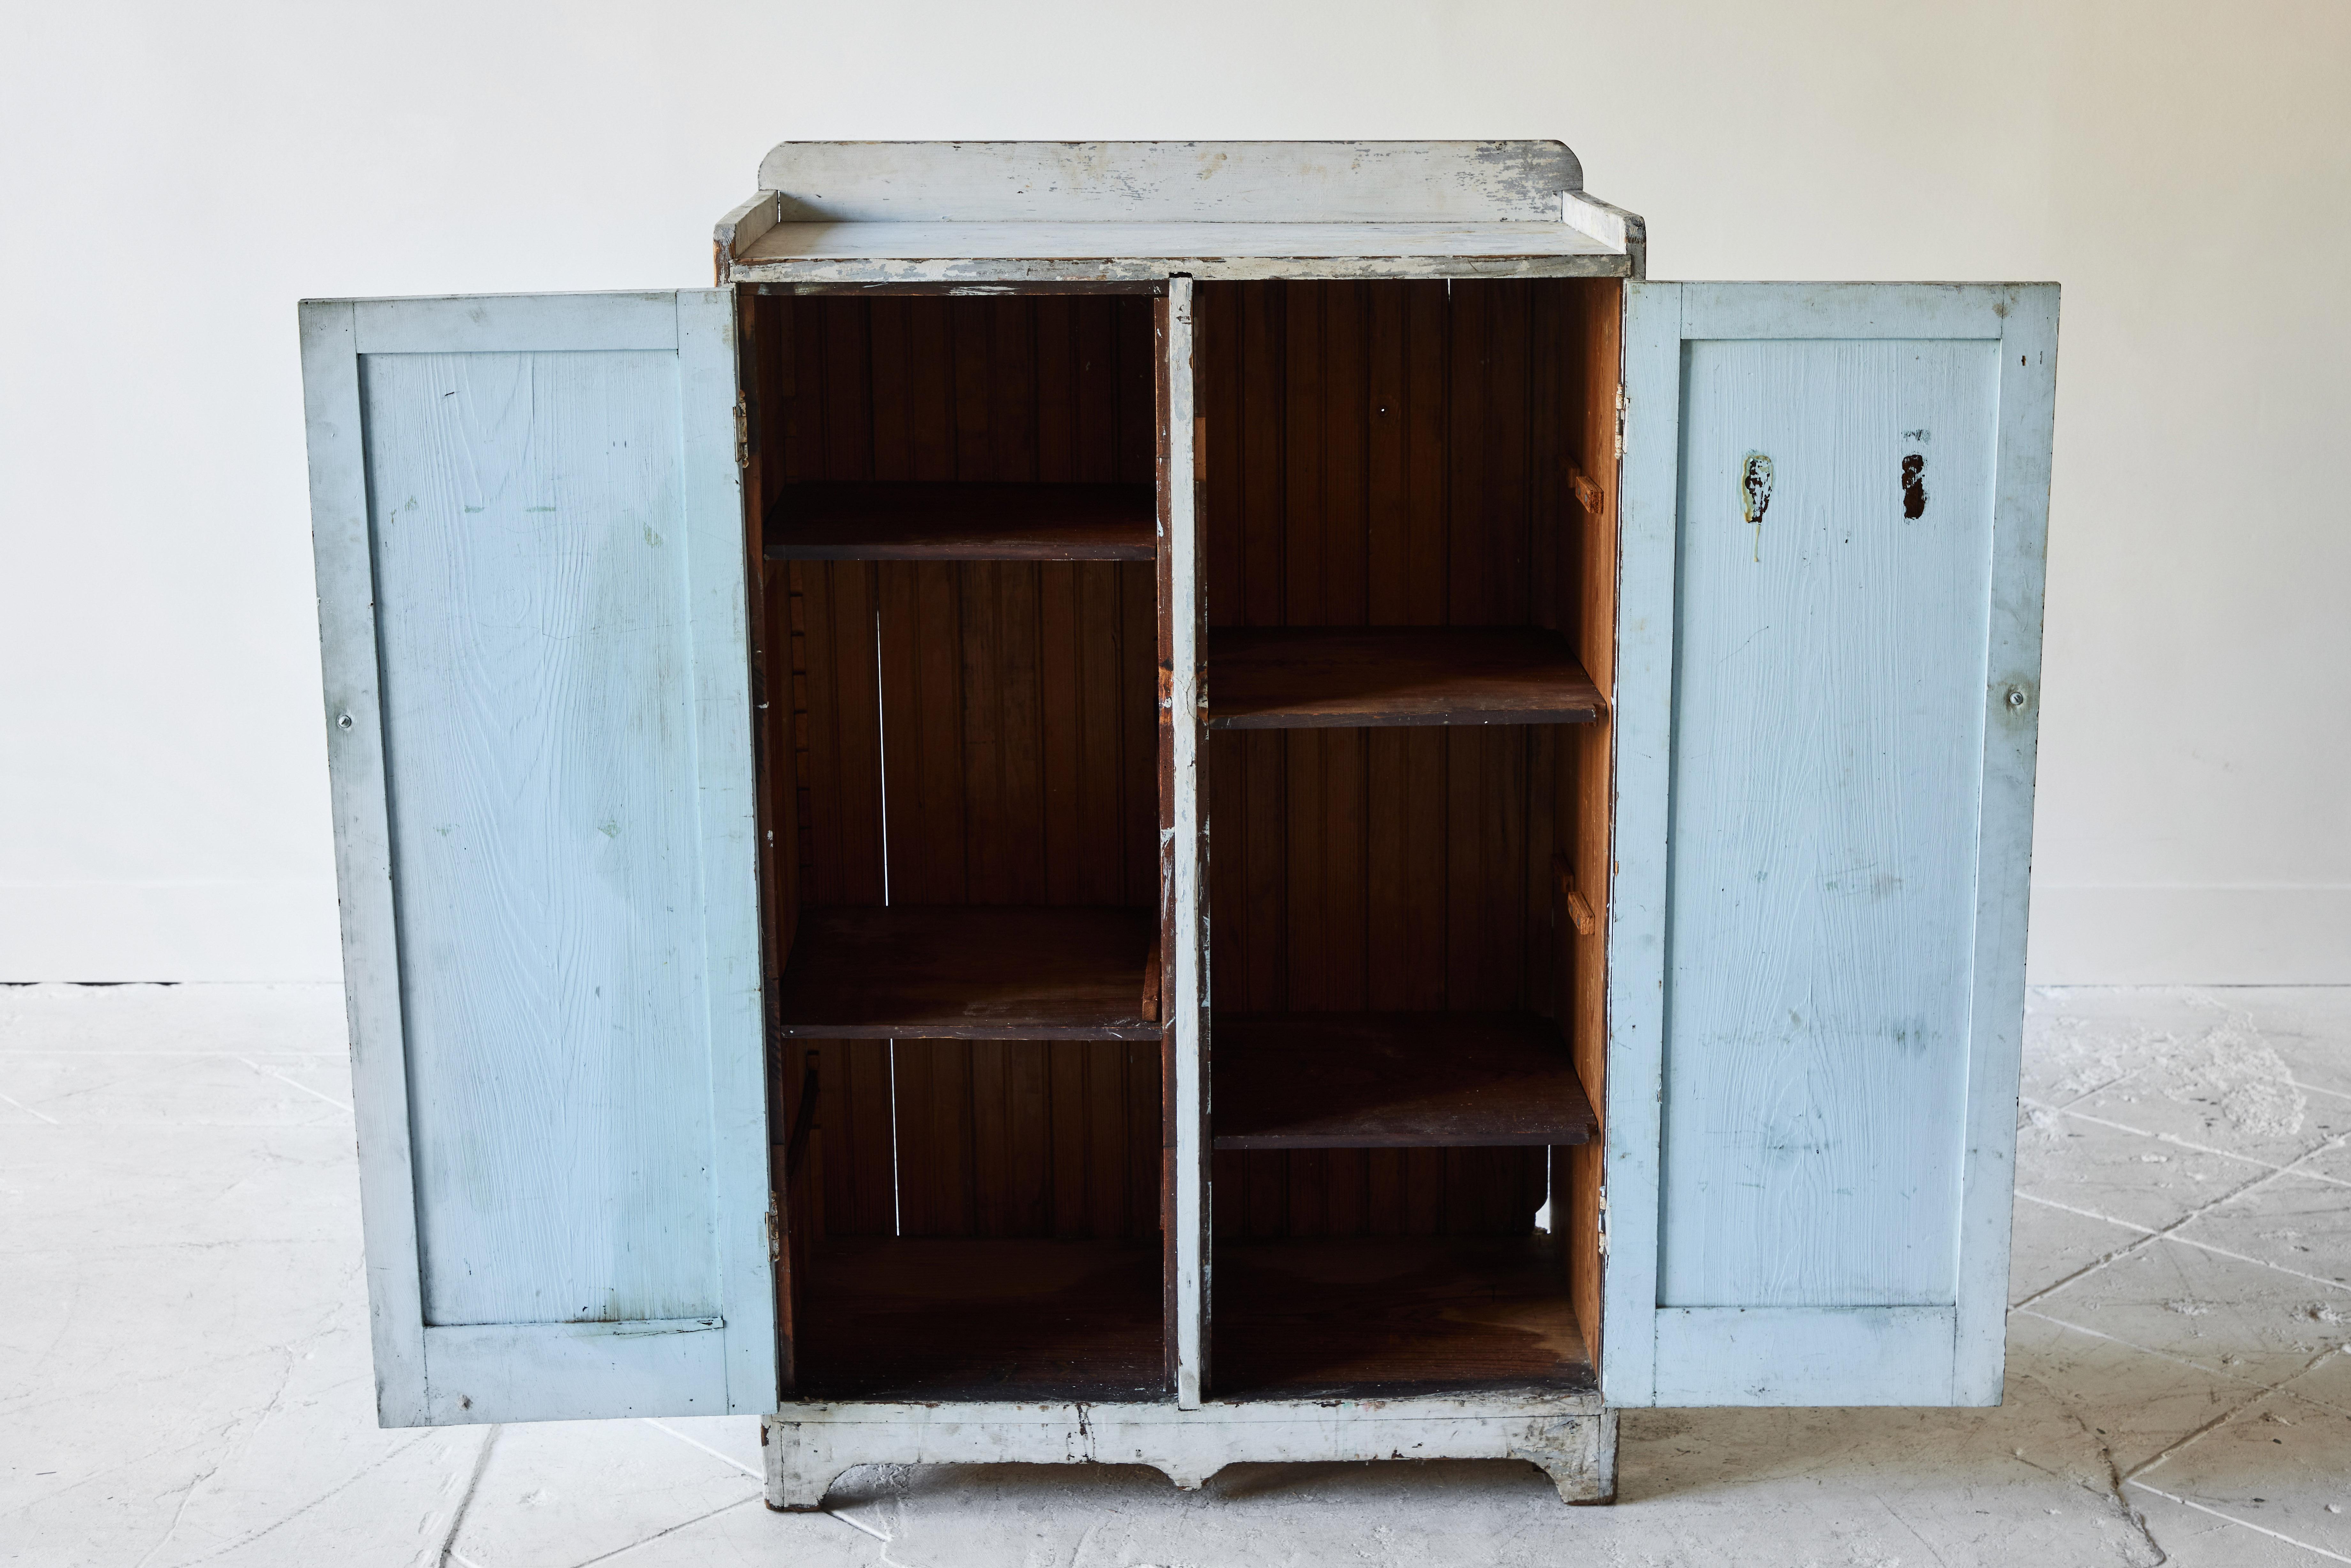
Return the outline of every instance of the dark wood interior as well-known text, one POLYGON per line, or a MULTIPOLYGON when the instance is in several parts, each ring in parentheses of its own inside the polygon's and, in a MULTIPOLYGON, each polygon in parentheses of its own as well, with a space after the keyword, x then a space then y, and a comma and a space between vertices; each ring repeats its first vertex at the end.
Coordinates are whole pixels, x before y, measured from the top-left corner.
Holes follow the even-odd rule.
POLYGON ((1210 729, 1270 729, 1432 727, 1479 724, 1555 724, 1589 722, 1601 712, 1600 697, 1564 636, 1543 627, 1316 627, 1216 628, 1207 639, 1210 729))
POLYGON ((773 1089, 770 1126, 794 1127, 811 1087, 818 1102, 801 1153, 777 1152, 787 1258, 780 1294, 788 1395, 842 1398, 1134 1398, 1165 1388, 1170 1375, 1163 1291, 1165 1088, 1158 956, 1160 772, 1155 299, 1147 297, 750 297, 747 447, 764 591, 758 605, 773 1089))
MULTIPOLYGON (((1161 299, 1135 295, 758 294, 742 291, 764 880, 786 1397, 945 1399, 1165 1397, 1173 1381, 1171 903, 1159 840, 1175 810, 1168 716, 1158 705, 1171 589, 1155 524, 1168 503, 1161 299)), ((1598 1347, 1609 742, 1614 640, 1618 285, 1614 280, 1203 284, 1194 294, 1206 677, 1202 815, 1208 846, 1211 1396, 1311 1396, 1589 1385, 1598 1347)))
POLYGON ((1586 1385, 1598 1343, 1598 1182, 1592 1181, 1604 1038, 1596 933, 1604 917, 1615 517, 1595 474, 1613 476, 1618 285, 1604 280, 1205 284, 1196 293, 1198 397, 1206 447, 1202 527, 1207 583, 1214 1263, 1209 1375, 1218 1396, 1425 1392, 1517 1383, 1586 1385), (1551 1235, 1533 1228, 1556 1183, 1551 1235))
POLYGON ((1155 498, 1149 484, 886 482, 811 482, 786 485, 766 524, 765 554, 768 559, 1151 560, 1155 556, 1155 498))
POLYGON ((1166 1385, 1159 1324, 1161 1253, 1156 1244, 1040 1239, 905 1239, 853 1237, 820 1244, 806 1312, 801 1397, 844 1400, 1139 1400, 1157 1396, 1166 1385))
POLYGON ((777 1032, 786 1038, 899 1039, 1157 1040, 1161 1034, 1155 925, 1150 913, 1121 908, 893 904, 833 906, 802 910, 794 952, 776 1001, 777 1032))
POLYGON ((1533 1013, 1402 1012, 1220 1014, 1216 1019, 1219 1069, 1215 1085, 1212 1143, 1216 1150, 1550 1146, 1588 1142, 1597 1124, 1554 1021, 1533 1013))
POLYGON ((1217 1248, 1216 1374, 1219 1398, 1321 1398, 1587 1389, 1594 1385, 1593 1365, 1562 1281, 1563 1267, 1559 1237, 1530 1234, 1468 1238, 1384 1237, 1228 1242, 1217 1248))

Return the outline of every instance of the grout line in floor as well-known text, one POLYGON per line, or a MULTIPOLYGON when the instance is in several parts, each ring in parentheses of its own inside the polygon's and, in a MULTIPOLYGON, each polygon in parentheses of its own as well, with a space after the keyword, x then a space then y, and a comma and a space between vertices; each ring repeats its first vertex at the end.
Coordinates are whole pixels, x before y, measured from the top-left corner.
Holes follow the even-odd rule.
MULTIPOLYGON (((2021 1307, 2011 1309, 2011 1314, 2031 1317, 2055 1326, 2179 1365, 2223 1377, 2256 1390, 2255 1398, 2262 1397, 2282 1386, 2283 1383, 2270 1384, 2204 1364, 2043 1312, 2021 1307)), ((2293 1374, 2298 1378, 2311 1368, 2306 1366, 2293 1374)))
POLYGON ((739 1500, 667 1527, 638 1540, 580 1562, 573 1568, 590 1568, 591 1564, 605 1563, 699 1522, 760 1500, 757 1496, 739 1500))
POLYGON ((2324 1155, 2337 1152, 2351 1145, 2351 1129, 2315 1146, 2299 1157, 2287 1167, 2290 1172, 2303 1177, 2333 1185, 2351 1186, 2351 1180, 2332 1176, 2315 1170, 2304 1168, 2310 1162, 2324 1155))
POLYGON ((444 1568, 452 1560, 463 1563, 465 1560, 458 1555, 455 1544, 502 1429, 502 1425, 489 1425, 474 1459, 464 1491, 460 1497, 434 1558, 434 1568, 444 1568))
POLYGON ((2137 1076, 2146 1070, 2147 1063, 2128 1070, 2071 1096, 2061 1103, 2032 1102, 2020 1092, 2020 1101, 2028 1103, 2038 1103, 2048 1109, 2060 1112, 2137 1076))
POLYGON ((0 1060, 17 1059, 70 1060, 91 1057, 155 1058, 193 1061, 214 1058, 237 1059, 242 1055, 279 1056, 313 1058, 322 1061, 349 1061, 349 1050, 268 1050, 240 1052, 233 1050, 163 1051, 104 1048, 0 1048, 0 1060))
MULTIPOLYGON (((2168 1443, 2159 1450, 2137 1465, 2123 1478, 2126 1482, 2148 1472, 2210 1433, 2235 1420, 2255 1406, 2269 1398, 2283 1388, 2283 1382, 2259 1390, 2214 1418, 2168 1443)), ((2333 1352, 2322 1354, 2293 1375, 2297 1378, 2330 1357, 2333 1352)))
MULTIPOLYGON (((659 1418, 643 1418, 646 1424, 690 1446, 705 1452, 760 1482, 764 1500, 765 1477, 763 1473, 668 1425, 659 1418)), ((820 1506, 816 1511, 888 1544, 893 1538, 849 1516, 820 1506)))
POLYGON ((2134 1479, 2126 1479, 2124 1484, 2147 1492, 2310 1552, 2323 1559, 2339 1563, 2351 1563, 2351 1557, 2346 1557, 2203 1504, 2134 1479))
MULTIPOLYGON (((2212 1254, 2248 1263, 2339 1291, 2351 1291, 2351 1283, 2306 1273, 2266 1260, 2243 1254, 2174 1232, 2202 1215, 2205 1209, 2199 1207, 2160 1231, 2151 1232, 2041 1291, 2011 1304, 2011 1311, 2022 1310, 2061 1289, 2136 1254, 2157 1240, 2168 1239, 2212 1254)), ((2126 1222, 2074 1209, 2088 1218, 2100 1218, 2121 1226, 2126 1222)), ((2019 1192, 2018 1197, 2039 1203, 2047 1202, 2019 1192)), ((2231 1197, 2251 1190, 2258 1182, 2238 1190, 2231 1197)), ((2266 1182, 2283 1171, 2261 1179, 2266 1182)))
POLYGON ((2329 1362, 2351 1355, 2351 1343, 2336 1345, 2321 1354, 2301 1370, 2277 1385, 2275 1392, 2283 1393, 2297 1401, 2325 1410, 2333 1411, 2351 1416, 2351 1407, 2291 1386, 2301 1382, 2329 1362))
POLYGON ((2035 1203, 2065 1212, 2127 1228, 2139 1233, 2132 1241, 2094 1260, 2083 1267, 2011 1303, 2008 1311, 2017 1312, 2137 1250, 2159 1236, 2160 1232, 2087 1210, 2055 1203, 2020 1190, 2013 1195, 2017 1200, 2035 1203))
POLYGON ((64 1124, 52 1117, 4 1093, 0 1093, 0 1102, 22 1111, 52 1126, 60 1126, 64 1124))
MULTIPOLYGON (((2072 1117, 2096 1125, 2149 1138, 2176 1146, 2241 1163, 2254 1165, 2273 1172, 2287 1169, 2293 1162, 2283 1164, 2199 1143, 2170 1134, 2134 1126, 2107 1118, 2069 1109, 2045 1106, 2031 1102, 2023 1102, 2059 1115, 2072 1117)), ((2307 1156, 2308 1152, 2295 1156, 2296 1161, 2307 1156)))
POLYGON ((893 1537, 847 1514, 826 1509, 820 1509, 826 1515, 887 1545, 893 1542, 893 1537))
POLYGON ((348 1113, 352 1112, 353 1107, 325 1093, 243 1057, 234 1059, 256 1071, 272 1078, 311 1095, 348 1113))
POLYGON ((2290 1076, 2283 1079, 2271 1079, 2264 1073, 2261 1076, 2271 1082, 2283 1082, 2303 1093, 2325 1095, 2330 1098, 2351 1103, 2351 1091, 2337 1090, 2306 1082, 2290 1076))
POLYGON ((2284 1274, 2339 1291, 2351 1291, 2351 1283, 2309 1273, 2266 1260, 2237 1252, 2190 1237, 2170 1236, 2169 1239, 2222 1257, 2267 1268, 2284 1274))
POLYGON ((760 1470, 747 1465, 716 1448, 667 1425, 659 1418, 643 1418, 646 1424, 684 1443, 720 1460, 730 1467, 764 1482, 765 1478, 760 1470))
POLYGON ((2086 1218, 2139 1232, 2143 1238, 2161 1234, 2160 1230, 2114 1216, 2062 1203, 2018 1189, 2016 1196, 2022 1199, 2083 1218, 2086 1218))
POLYGON ((2060 1204, 2017 1188, 2013 1197, 2128 1228, 2147 1232, 2137 1239, 2038 1291, 2011 1304, 2011 1310, 2022 1308, 2137 1252, 2157 1240, 2164 1239, 2219 1204, 2240 1197, 2284 1173, 2284 1167, 2265 1167, 2260 1176, 2194 1207, 2163 1228, 2151 1229, 2109 1215, 2060 1204))

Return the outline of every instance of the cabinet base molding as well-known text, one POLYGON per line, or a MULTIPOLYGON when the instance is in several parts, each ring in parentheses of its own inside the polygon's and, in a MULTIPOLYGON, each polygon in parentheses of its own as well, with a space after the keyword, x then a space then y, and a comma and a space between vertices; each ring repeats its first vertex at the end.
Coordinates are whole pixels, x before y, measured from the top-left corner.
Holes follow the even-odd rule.
POLYGON ((1224 1467, 1236 1463, 1496 1458, 1521 1459, 1545 1471, 1568 1503, 1613 1502, 1615 1488, 1617 1416, 1593 1395, 1214 1403, 1188 1411, 1168 1404, 801 1404, 761 1421, 767 1504, 777 1511, 816 1510, 834 1480, 850 1469, 867 1464, 1085 1463, 1144 1465, 1158 1469, 1180 1490, 1196 1490, 1224 1467))

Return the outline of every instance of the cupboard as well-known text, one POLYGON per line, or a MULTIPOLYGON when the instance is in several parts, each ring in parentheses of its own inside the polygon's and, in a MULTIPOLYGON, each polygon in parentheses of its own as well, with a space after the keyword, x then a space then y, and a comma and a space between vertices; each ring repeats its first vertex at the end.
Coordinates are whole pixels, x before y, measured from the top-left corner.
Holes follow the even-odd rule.
POLYGON ((388 1425, 759 1413, 774 1507, 810 1507, 851 1464, 1000 1460, 1142 1462, 1190 1487, 1233 1460, 1510 1457, 1541 1465, 1571 1501, 1614 1495, 1615 1409, 1633 1405, 1996 1403, 2001 1382, 2056 321, 2054 286, 1649 283, 1640 220, 1591 198, 1560 143, 785 143, 716 234, 717 287, 632 294, 306 302, 301 321, 329 730, 380 1417, 388 1425))

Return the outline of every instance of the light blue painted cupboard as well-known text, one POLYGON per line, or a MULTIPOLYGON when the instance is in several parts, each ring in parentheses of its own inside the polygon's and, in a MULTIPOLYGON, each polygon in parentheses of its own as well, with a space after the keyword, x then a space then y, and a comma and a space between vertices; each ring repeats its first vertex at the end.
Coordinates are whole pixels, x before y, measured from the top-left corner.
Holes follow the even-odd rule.
POLYGON ((717 287, 637 293, 307 302, 301 319, 328 723, 378 1400, 387 1426, 745 1412, 763 1416, 771 1505, 809 1508, 859 1462, 1139 1461, 1190 1487, 1236 1459, 1514 1457, 1544 1468, 1571 1501, 1614 1495, 1615 1409, 1635 1405, 1989 1405, 2001 1397, 2057 309, 2055 286, 1650 283, 1640 220, 1591 198, 1560 143, 785 143, 717 233, 717 287))

